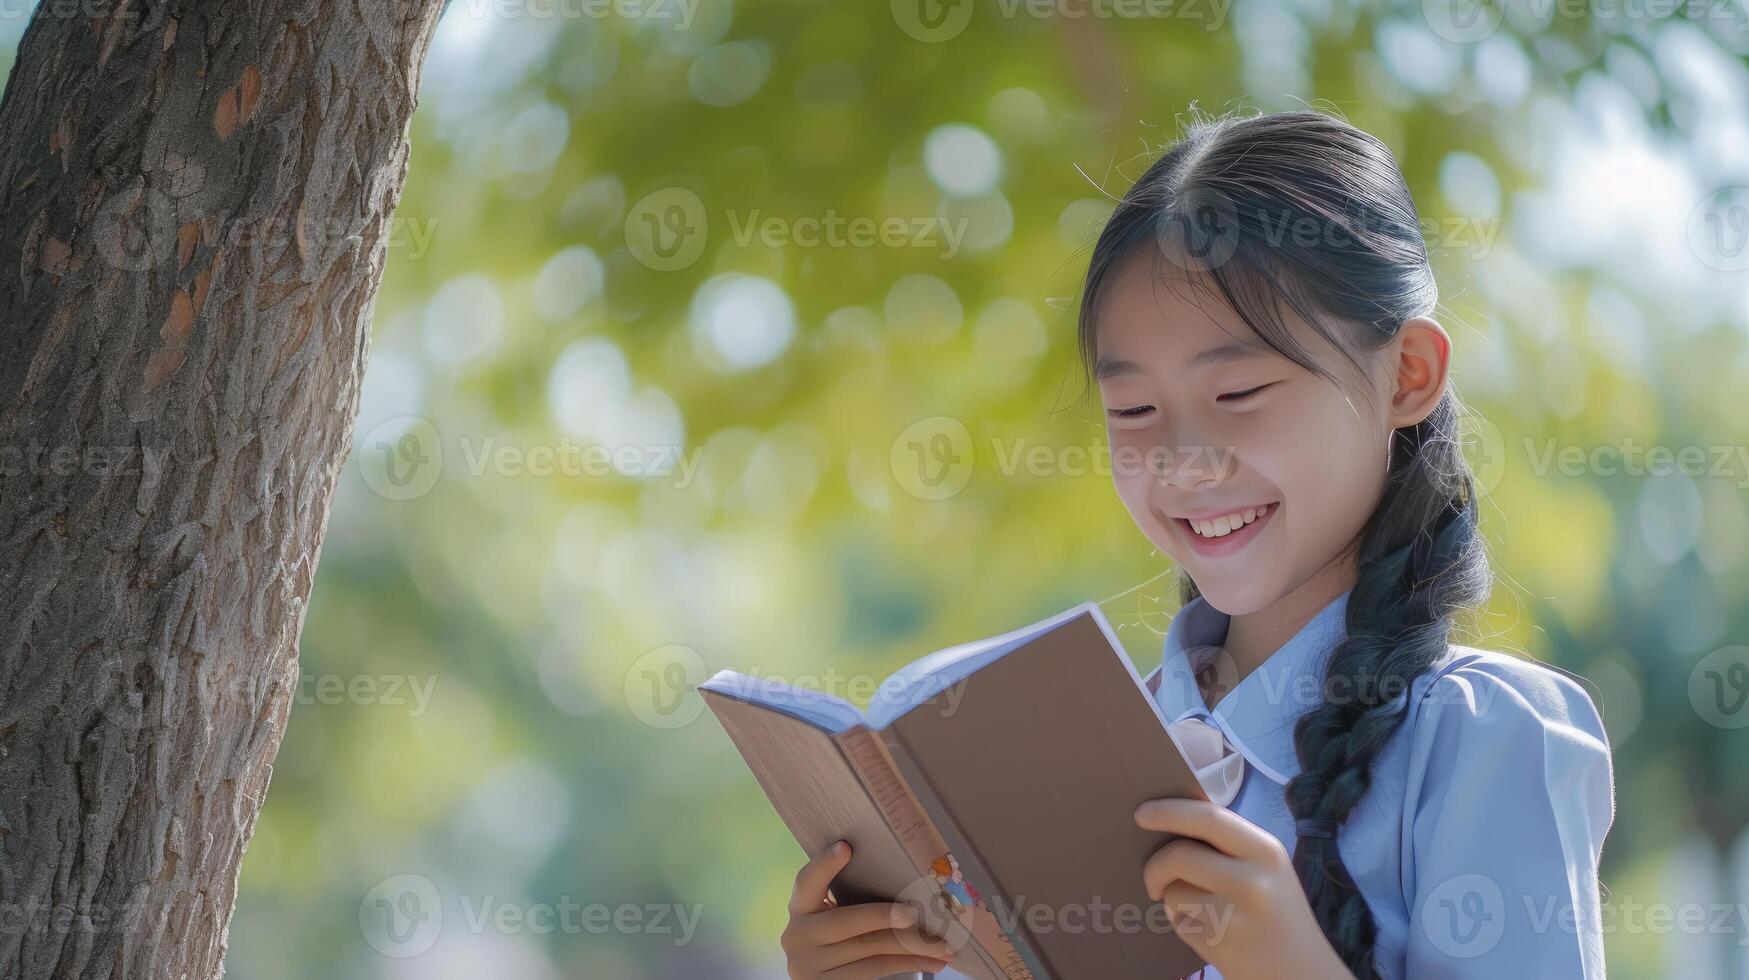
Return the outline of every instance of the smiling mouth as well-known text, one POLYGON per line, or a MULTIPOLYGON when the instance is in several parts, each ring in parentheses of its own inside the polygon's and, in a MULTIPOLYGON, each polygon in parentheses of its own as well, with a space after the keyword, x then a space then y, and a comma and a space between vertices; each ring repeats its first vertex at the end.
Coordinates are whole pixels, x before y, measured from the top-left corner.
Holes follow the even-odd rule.
POLYGON ((1280 507, 1280 501, 1274 501, 1259 507, 1230 513, 1210 521, 1193 521, 1179 517, 1171 519, 1183 532, 1192 550, 1206 557, 1218 557, 1230 554, 1243 548, 1258 535, 1280 507))
POLYGON ((1210 520, 1199 520, 1195 521, 1185 518, 1173 518, 1190 533, 1207 540, 1220 540, 1245 528, 1269 515, 1278 502, 1271 502, 1258 507, 1230 512, 1210 520))

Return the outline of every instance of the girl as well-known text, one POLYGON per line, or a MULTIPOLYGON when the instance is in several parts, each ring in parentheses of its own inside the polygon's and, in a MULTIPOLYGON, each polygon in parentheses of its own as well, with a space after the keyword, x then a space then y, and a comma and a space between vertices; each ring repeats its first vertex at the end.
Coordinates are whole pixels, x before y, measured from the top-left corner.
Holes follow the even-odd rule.
MULTIPOLYGON (((1355 126, 1313 111, 1296 112, 1200 120, 1143 174, 1115 209, 1092 252, 1080 315, 1080 350, 1103 395, 1118 495, 1141 531, 1178 565, 1184 604, 1168 628, 1162 665, 1147 681, 1181 746, 1197 760, 1212 801, 1154 800, 1137 807, 1136 824, 1175 835, 1138 869, 1150 898, 1207 963, 1198 980, 1603 978, 1598 859, 1615 810, 1608 737, 1590 697, 1568 676, 1529 661, 1451 643, 1452 618, 1488 598, 1491 578, 1477 522, 1476 487, 1460 450, 1458 401, 1448 385, 1450 337, 1434 318, 1437 290, 1411 197, 1390 150, 1355 126)), ((784 938, 792 978, 874 978, 904 970, 940 970, 955 952, 909 925, 900 905, 833 907, 826 889, 849 856, 843 845, 801 869, 784 938)))

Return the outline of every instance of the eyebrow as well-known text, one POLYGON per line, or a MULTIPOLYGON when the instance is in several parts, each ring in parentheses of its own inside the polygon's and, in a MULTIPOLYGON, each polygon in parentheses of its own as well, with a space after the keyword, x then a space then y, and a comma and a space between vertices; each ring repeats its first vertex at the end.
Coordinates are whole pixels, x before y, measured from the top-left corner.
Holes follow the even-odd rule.
MULTIPOLYGON (((1195 367, 1228 362, 1269 357, 1273 351, 1253 342, 1246 341, 1226 344, 1199 352, 1190 359, 1190 366, 1195 367)), ((1142 366, 1133 360, 1103 356, 1097 360, 1094 373, 1096 380, 1103 380, 1110 377, 1141 372, 1142 366)))

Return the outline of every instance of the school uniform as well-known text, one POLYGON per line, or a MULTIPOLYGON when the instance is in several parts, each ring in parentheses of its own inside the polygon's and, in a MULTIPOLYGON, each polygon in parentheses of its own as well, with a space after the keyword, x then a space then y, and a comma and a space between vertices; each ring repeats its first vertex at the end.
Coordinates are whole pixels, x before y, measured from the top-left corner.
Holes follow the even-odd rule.
MULTIPOLYGON (((1453 645, 1441 662, 1409 686, 1412 709, 1374 763, 1370 791, 1341 826, 1336 845, 1377 922, 1376 963, 1384 980, 1494 980, 1501 977, 1582 980, 1605 977, 1597 870, 1603 841, 1615 815, 1613 774, 1606 733, 1593 702, 1576 682, 1552 668, 1500 653, 1453 645)), ((1209 709, 1195 678, 1204 664, 1222 665, 1216 654, 1230 619, 1200 596, 1183 607, 1167 629, 1161 666, 1145 679, 1181 748, 1194 748, 1199 775, 1215 800, 1276 836, 1292 854, 1296 827, 1283 798, 1284 785, 1300 771, 1293 736, 1296 719, 1323 700, 1324 663, 1344 634, 1348 591, 1330 602, 1276 652, 1209 709)), ((1212 964, 1193 980, 1220 980, 1212 964)))

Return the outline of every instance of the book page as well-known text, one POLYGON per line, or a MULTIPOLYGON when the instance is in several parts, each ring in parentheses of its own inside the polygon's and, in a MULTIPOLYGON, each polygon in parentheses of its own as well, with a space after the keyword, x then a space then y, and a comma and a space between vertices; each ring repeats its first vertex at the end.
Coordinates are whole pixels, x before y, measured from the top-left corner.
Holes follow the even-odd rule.
POLYGON ((722 670, 697 687, 701 691, 712 691, 745 702, 767 706, 810 724, 819 729, 835 733, 848 731, 864 723, 863 713, 853 704, 826 691, 793 686, 787 683, 755 677, 730 670, 722 670))
POLYGON ((835 737, 780 711, 742 701, 702 688, 700 694, 721 723, 808 860, 822 854, 838 839, 851 841, 853 858, 834 884, 834 894, 844 905, 891 898, 915 877, 911 862, 880 808, 863 787, 862 779, 844 755, 835 737))

